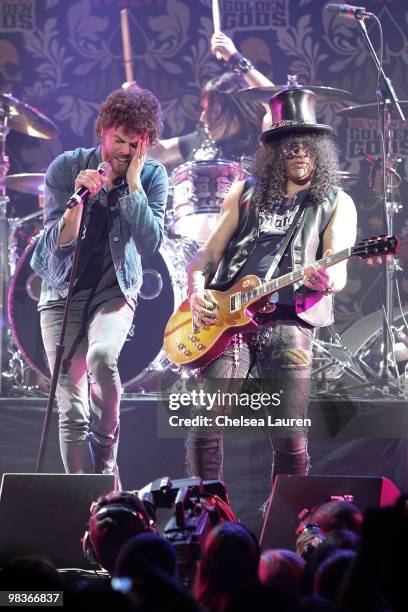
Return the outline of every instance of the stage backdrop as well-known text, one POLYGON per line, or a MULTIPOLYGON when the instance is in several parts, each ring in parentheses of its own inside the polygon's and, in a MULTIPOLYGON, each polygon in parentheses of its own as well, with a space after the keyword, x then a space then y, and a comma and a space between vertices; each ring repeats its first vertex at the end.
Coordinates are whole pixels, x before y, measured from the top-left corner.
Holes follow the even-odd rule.
MULTIPOLYGON (((95 142, 94 121, 101 101, 125 80, 120 27, 120 9, 129 8, 135 78, 141 86, 152 90, 161 101, 166 117, 164 137, 180 135, 193 129, 198 119, 200 90, 204 82, 224 69, 210 52, 209 42, 212 31, 211 0, 30 0, 0 0, 0 91, 12 93, 41 110, 57 124, 60 130, 59 139, 50 141, 40 140, 10 132, 8 148, 11 159, 11 172, 44 172, 51 160, 62 151, 80 146, 90 146, 95 142)), ((256 66, 276 83, 285 84, 287 74, 297 74, 301 83, 339 87, 353 92, 351 102, 361 104, 375 101, 376 72, 355 22, 325 13, 323 0, 220 0, 223 30, 233 38, 241 52, 252 60, 256 66)), ((333 125, 342 154, 342 168, 359 174, 360 180, 344 185, 354 198, 358 208, 360 237, 381 233, 383 227, 381 207, 377 196, 370 192, 368 182, 369 168, 365 155, 379 155, 380 146, 376 121, 371 119, 342 119, 335 114, 341 103, 321 107, 320 120, 333 125)), ((384 67, 401 99, 408 99, 408 6, 406 0, 367 0, 364 4, 381 19, 385 39, 384 67)), ((348 286, 337 298, 337 325, 342 330, 366 314, 380 308, 380 268, 371 269, 361 262, 352 262, 348 286)), ((405 180, 408 168, 408 125, 395 122, 395 152, 403 158, 398 170, 405 180)), ((21 216, 35 209, 37 202, 28 196, 12 194, 10 215, 21 216)), ((403 206, 396 222, 397 233, 408 232, 406 207, 408 191, 404 182, 397 196, 403 206)), ((374 21, 367 21, 367 27, 378 48, 378 34, 374 21)), ((400 276, 401 293, 405 302, 408 294, 408 281, 400 276)), ((25 233, 30 234, 33 229, 30 224, 25 233)))

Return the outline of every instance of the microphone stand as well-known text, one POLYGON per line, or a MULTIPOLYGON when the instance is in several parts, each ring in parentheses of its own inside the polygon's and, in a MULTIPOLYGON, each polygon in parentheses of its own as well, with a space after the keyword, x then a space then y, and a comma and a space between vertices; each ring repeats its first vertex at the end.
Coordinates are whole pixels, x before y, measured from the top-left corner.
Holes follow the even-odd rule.
POLYGON ((83 197, 83 205, 78 235, 74 253, 72 268, 70 276, 68 292, 65 303, 63 319, 62 321, 59 341, 56 345, 56 355, 55 362, 52 374, 51 383, 47 404, 46 413, 44 418, 43 427, 36 467, 36 473, 41 472, 44 461, 53 407, 55 399, 57 384, 61 368, 63 354, 65 346, 64 345, 65 335, 74 282, 78 265, 80 250, 80 243, 83 232, 85 215, 85 209, 89 197, 89 193, 83 197))
MULTIPOLYGON (((391 110, 394 110, 401 121, 405 121, 405 117, 393 87, 391 81, 386 75, 381 64, 371 41, 363 18, 357 18, 357 23, 361 31, 366 45, 380 75, 380 85, 377 96, 382 113, 379 126, 382 134, 382 142, 386 144, 381 153, 383 177, 382 190, 383 214, 383 221, 386 235, 393 235, 393 216, 398 211, 394 202, 388 200, 388 195, 392 196, 392 187, 387 182, 387 157, 389 157, 392 145, 392 135, 390 130, 386 139, 386 126, 391 124, 391 110)), ((383 270, 383 335, 382 358, 382 368, 380 372, 380 378, 387 386, 390 381, 389 355, 393 348, 394 340, 392 331, 394 315, 394 284, 396 271, 400 269, 397 260, 390 262, 384 257, 383 270)), ((399 376, 397 366, 393 355, 392 369, 397 378, 399 376)))

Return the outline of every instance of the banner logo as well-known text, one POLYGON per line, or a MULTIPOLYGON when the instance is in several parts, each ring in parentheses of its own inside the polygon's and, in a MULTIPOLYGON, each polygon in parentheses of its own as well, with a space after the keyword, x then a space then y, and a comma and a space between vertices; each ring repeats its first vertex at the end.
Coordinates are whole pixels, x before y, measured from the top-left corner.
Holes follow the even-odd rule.
POLYGON ((35 0, 2 0, 0 3, 0 32, 9 32, 30 31, 35 29, 35 0))
POLYGON ((222 0, 220 3, 220 9, 222 13, 222 28, 225 30, 235 30, 244 29, 259 30, 285 28, 289 26, 289 0, 222 0))

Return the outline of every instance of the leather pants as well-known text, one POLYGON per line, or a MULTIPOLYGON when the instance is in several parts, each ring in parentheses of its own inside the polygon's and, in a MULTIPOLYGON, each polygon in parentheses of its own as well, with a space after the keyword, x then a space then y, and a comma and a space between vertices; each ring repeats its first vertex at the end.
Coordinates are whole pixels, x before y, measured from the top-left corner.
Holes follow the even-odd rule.
MULTIPOLYGON (((306 418, 310 391, 311 347, 314 329, 299 321, 269 319, 259 327, 258 332, 244 334, 237 361, 236 348, 232 344, 224 354, 197 374, 197 383, 206 385, 213 379, 222 384, 222 391, 237 390, 237 384, 243 383, 249 370, 262 381, 263 391, 276 392, 278 386, 282 399, 280 409, 285 418, 306 418)), ((191 427, 186 440, 186 463, 187 471, 190 476, 199 476, 205 479, 221 479, 223 460, 223 436, 221 428, 213 428, 206 434, 191 427)), ((270 437, 273 450, 273 475, 282 474, 307 474, 310 462, 307 447, 307 432, 301 430, 287 437, 270 437)), ((213 413, 222 412, 224 407, 214 406, 213 413)))

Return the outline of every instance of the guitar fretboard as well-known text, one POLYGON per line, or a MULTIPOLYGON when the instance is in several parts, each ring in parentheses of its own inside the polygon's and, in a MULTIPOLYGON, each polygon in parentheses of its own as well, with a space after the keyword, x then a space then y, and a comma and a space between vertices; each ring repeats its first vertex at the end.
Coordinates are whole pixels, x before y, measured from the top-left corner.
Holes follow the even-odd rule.
MULTIPOLYGON (((267 282, 259 286, 247 291, 241 292, 241 306, 261 297, 271 294, 283 288, 291 285, 302 280, 305 274, 305 269, 309 266, 304 266, 282 276, 267 282)), ((350 257, 352 253, 352 247, 350 247, 314 262, 314 266, 317 268, 326 268, 336 264, 350 257)))

